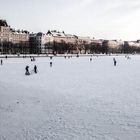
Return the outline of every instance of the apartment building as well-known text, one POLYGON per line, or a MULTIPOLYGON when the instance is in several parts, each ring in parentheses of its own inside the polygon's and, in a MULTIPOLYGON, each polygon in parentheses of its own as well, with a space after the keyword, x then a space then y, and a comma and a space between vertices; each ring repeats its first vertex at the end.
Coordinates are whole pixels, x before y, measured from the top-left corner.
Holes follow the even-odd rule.
POLYGON ((75 44, 78 38, 76 35, 68 34, 67 35, 64 31, 62 32, 57 31, 55 30, 51 30, 53 31, 48 31, 47 35, 51 37, 51 40, 55 41, 53 42, 62 43, 63 42, 69 44, 75 44))
POLYGON ((78 41, 78 45, 82 45, 89 44, 92 42, 91 38, 89 37, 78 36, 77 43, 78 41))
POLYGON ((48 34, 45 34, 41 32, 37 33, 31 33, 29 37, 29 42, 31 49, 32 53, 47 53, 48 51, 47 50, 53 42, 54 41, 52 36, 48 34))
POLYGON ((24 43, 28 43, 29 39, 29 33, 30 32, 26 31, 21 30, 23 31, 17 30, 18 31, 13 30, 12 29, 10 33, 11 35, 11 42, 14 44, 24 43))
POLYGON ((6 20, 0 20, 0 53, 10 53, 14 51, 15 53, 18 49, 18 52, 24 53, 23 52, 27 51, 27 46, 29 49, 29 33, 30 32, 21 30, 16 30, 12 28, 9 28, 11 27, 7 24, 6 20))
POLYGON ((10 37, 10 25, 9 27, 6 21, 7 20, 0 20, 0 40, 1 44, 3 42, 9 42, 11 38, 10 37))

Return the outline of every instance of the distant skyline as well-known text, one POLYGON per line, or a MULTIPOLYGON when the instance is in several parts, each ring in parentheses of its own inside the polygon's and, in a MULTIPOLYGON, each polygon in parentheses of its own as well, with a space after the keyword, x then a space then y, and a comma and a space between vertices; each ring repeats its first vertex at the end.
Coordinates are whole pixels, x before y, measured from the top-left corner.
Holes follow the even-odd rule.
POLYGON ((140 39, 140 18, 139 20, 140 12, 140 0, 27 0, 29 1, 21 0, 0 0, 0 18, 7 20, 8 24, 13 28, 20 29, 26 29, 32 32, 38 32, 40 31, 45 33, 49 30, 53 30, 66 31, 64 32, 82 36, 86 36, 95 37, 95 39, 114 39, 131 40, 135 40, 140 39))

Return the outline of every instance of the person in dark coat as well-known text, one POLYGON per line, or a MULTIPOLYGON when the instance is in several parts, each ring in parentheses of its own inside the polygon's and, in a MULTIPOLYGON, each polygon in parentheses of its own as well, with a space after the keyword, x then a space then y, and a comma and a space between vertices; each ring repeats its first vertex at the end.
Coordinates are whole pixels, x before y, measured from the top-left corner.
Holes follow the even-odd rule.
POLYGON ((117 61, 115 60, 117 59, 113 58, 114 66, 116 66, 117 61))
POLYGON ((50 62, 50 67, 52 67, 52 62, 50 62))
POLYGON ((3 60, 1 60, 1 65, 3 65, 3 60))
POLYGON ((30 75, 29 68, 29 66, 26 66, 25 69, 26 70, 25 75, 30 75))
POLYGON ((34 72, 37 73, 37 66, 35 64, 34 68, 34 72))

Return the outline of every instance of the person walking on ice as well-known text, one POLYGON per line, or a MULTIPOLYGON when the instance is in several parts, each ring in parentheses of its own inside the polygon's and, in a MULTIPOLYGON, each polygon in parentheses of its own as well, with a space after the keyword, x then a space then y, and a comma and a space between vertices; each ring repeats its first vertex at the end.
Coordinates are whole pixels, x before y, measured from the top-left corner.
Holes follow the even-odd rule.
POLYGON ((116 66, 117 62, 115 58, 113 58, 114 66, 116 66))
POLYGON ((35 64, 34 69, 34 73, 37 73, 37 66, 35 64))
POLYGON ((29 68, 29 66, 26 66, 25 69, 26 70, 25 75, 30 75, 29 68))
POLYGON ((50 62, 50 67, 52 67, 52 62, 50 62))
POLYGON ((1 60, 1 65, 3 65, 3 60, 1 60))

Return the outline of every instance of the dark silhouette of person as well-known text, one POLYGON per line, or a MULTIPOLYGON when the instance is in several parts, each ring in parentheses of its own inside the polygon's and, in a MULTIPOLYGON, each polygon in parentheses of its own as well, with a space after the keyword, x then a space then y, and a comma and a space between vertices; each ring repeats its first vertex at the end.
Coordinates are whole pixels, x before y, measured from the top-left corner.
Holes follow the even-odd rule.
POLYGON ((50 62, 50 67, 52 67, 52 62, 50 62))
POLYGON ((92 58, 90 58, 90 61, 92 61, 92 58))
POLYGON ((35 64, 34 68, 34 72, 37 73, 37 66, 35 64))
POLYGON ((1 65, 3 65, 3 60, 1 60, 1 65))
POLYGON ((115 58, 113 58, 114 66, 116 66, 117 62, 115 58))
POLYGON ((25 69, 26 70, 25 75, 30 75, 29 68, 29 66, 26 66, 25 69))

